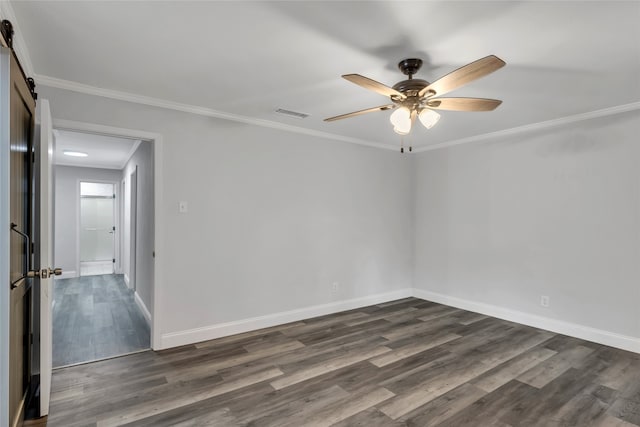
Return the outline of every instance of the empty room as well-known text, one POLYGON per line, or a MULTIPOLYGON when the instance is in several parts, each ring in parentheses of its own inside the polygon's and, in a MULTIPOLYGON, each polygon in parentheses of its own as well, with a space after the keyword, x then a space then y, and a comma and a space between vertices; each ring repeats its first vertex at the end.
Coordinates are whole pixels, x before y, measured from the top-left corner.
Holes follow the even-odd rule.
POLYGON ((1 1, 0 9, 0 426, 362 426, 639 427, 640 419, 640 1, 1 1))

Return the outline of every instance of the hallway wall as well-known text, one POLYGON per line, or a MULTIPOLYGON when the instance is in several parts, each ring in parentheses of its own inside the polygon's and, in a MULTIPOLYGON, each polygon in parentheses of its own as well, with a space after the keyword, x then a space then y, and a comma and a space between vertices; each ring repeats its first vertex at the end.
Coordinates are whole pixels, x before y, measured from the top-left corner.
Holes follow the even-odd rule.
MULTIPOLYGON (((121 179, 125 181, 127 189, 129 186, 129 180, 132 172, 137 169, 137 204, 136 251, 136 292, 151 314, 153 309, 152 299, 154 272, 154 260, 153 256, 154 246, 154 184, 153 151, 152 142, 142 141, 123 169, 121 179)), ((130 277, 129 254, 125 246, 122 255, 123 265, 123 272, 130 277)))
POLYGON ((158 348, 203 340, 264 324, 264 319, 289 319, 296 316, 309 317, 307 309, 344 309, 344 300, 369 305, 372 297, 391 298, 408 295, 412 284, 413 185, 411 179, 412 160, 398 152, 344 143, 308 135, 137 104, 43 86, 39 86, 40 97, 50 100, 54 119, 64 119, 159 133, 163 136, 162 198, 159 215, 164 219, 162 253, 156 248, 157 277, 155 290, 160 301, 160 341, 153 344, 158 348), (188 213, 179 213, 179 201, 188 201, 188 213), (340 289, 332 292, 334 282, 340 289))

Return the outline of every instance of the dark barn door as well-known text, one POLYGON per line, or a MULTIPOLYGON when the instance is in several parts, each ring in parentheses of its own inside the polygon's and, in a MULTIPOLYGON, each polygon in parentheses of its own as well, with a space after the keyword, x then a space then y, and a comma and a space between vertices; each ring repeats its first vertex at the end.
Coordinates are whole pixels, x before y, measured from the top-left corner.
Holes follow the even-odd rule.
POLYGON ((14 55, 11 53, 10 76, 10 196, 10 220, 11 224, 10 243, 10 282, 9 385, 9 414, 12 425, 21 425, 33 393, 32 378, 34 311, 34 290, 39 284, 38 277, 29 277, 29 271, 34 269, 33 248, 34 238, 34 157, 33 136, 35 101, 25 77, 14 55))

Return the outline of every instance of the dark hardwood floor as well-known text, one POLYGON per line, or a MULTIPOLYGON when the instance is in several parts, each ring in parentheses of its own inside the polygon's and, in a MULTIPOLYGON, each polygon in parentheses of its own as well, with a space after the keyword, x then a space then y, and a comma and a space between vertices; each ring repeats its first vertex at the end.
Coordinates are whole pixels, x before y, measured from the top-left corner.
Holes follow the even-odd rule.
POLYGON ((412 298, 159 352, 149 352, 58 370, 54 373, 49 425, 54 426, 299 426, 501 426, 581 426, 640 426, 640 355, 412 298))
POLYGON ((150 332, 149 327, 134 299, 133 293, 125 284, 122 275, 111 274, 56 280, 54 284, 53 333, 53 366, 58 367, 116 356, 150 348, 150 332))

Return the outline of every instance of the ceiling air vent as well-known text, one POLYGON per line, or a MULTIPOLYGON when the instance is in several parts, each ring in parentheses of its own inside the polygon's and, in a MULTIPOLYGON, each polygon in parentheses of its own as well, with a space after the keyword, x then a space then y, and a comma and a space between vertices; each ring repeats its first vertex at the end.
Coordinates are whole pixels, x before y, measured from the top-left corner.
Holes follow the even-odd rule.
POLYGON ((308 118, 309 114, 293 111, 279 108, 280 109, 275 110, 276 113, 300 119, 308 118))

